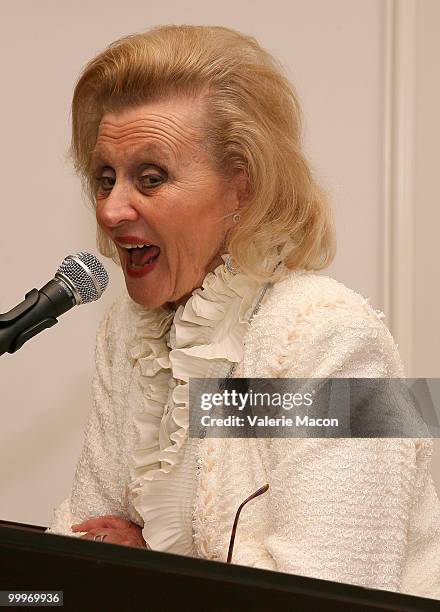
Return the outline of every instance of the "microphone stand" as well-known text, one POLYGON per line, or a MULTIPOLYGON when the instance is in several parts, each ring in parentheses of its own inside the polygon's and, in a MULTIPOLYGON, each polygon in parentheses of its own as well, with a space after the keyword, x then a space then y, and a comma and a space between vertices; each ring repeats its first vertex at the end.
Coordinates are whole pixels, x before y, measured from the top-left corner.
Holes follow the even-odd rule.
POLYGON ((66 285, 59 279, 51 279, 41 290, 33 289, 25 295, 25 300, 6 313, 0 315, 0 356, 7 352, 12 354, 22 347, 24 343, 43 330, 51 327, 58 322, 56 318, 74 306, 77 302, 70 290, 66 290, 66 285))

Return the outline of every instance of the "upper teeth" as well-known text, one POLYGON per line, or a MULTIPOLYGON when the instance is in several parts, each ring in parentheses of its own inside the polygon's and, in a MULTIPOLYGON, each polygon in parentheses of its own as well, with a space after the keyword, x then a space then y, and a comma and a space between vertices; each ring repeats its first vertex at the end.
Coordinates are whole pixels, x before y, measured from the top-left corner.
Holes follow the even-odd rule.
POLYGON ((152 246, 149 244, 142 243, 138 244, 132 244, 122 245, 124 249, 142 248, 145 246, 150 247, 148 246, 152 246))

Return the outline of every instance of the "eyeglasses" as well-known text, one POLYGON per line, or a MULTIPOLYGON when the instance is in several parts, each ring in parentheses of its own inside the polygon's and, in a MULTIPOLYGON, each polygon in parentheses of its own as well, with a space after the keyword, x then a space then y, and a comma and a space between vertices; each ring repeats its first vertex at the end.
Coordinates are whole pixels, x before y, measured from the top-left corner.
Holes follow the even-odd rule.
POLYGON ((246 504, 253 499, 262 494, 266 492, 269 488, 269 484, 265 484, 265 485, 261 487, 241 503, 236 513, 231 534, 230 542, 229 546, 227 559, 227 563, 231 563, 232 556, 235 538, 238 522, 241 511, 246 504))

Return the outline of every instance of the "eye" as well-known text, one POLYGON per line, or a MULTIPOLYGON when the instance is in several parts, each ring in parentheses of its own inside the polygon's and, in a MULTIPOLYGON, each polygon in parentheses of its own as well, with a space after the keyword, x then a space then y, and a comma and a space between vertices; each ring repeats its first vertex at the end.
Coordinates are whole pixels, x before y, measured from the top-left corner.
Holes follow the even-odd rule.
MULTIPOLYGON (((140 180, 139 178, 142 188, 150 189, 156 187, 164 180, 163 176, 156 174, 148 174, 140 176, 140 180)), ((108 176, 100 175, 102 176, 95 176, 95 179, 103 192, 110 192, 115 183, 115 178, 108 176)))
POLYGON ((159 185, 163 178, 162 176, 155 174, 150 174, 146 175, 142 175, 140 178, 140 181, 143 187, 150 188, 159 185))
POLYGON ((103 192, 104 191, 111 191, 111 189, 115 182, 115 178, 108 176, 96 176, 95 179, 101 187, 103 192), (109 183, 104 182, 109 180, 109 183))

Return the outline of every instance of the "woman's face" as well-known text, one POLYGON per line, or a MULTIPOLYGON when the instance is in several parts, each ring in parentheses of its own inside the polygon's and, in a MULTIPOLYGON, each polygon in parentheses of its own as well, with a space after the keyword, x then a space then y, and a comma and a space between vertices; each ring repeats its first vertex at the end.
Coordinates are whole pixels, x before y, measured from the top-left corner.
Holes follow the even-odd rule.
POLYGON ((227 183, 214 169, 212 162, 200 139, 201 105, 193 100, 169 100, 149 104, 115 113, 106 113, 102 118, 92 159, 94 173, 98 180, 96 203, 96 214, 99 225, 115 244, 118 251, 128 292, 135 302, 153 309, 168 302, 183 303, 195 288, 200 287, 206 274, 222 262, 223 244, 227 230, 232 226, 232 214, 243 204, 246 182, 244 174, 240 173, 227 183))

